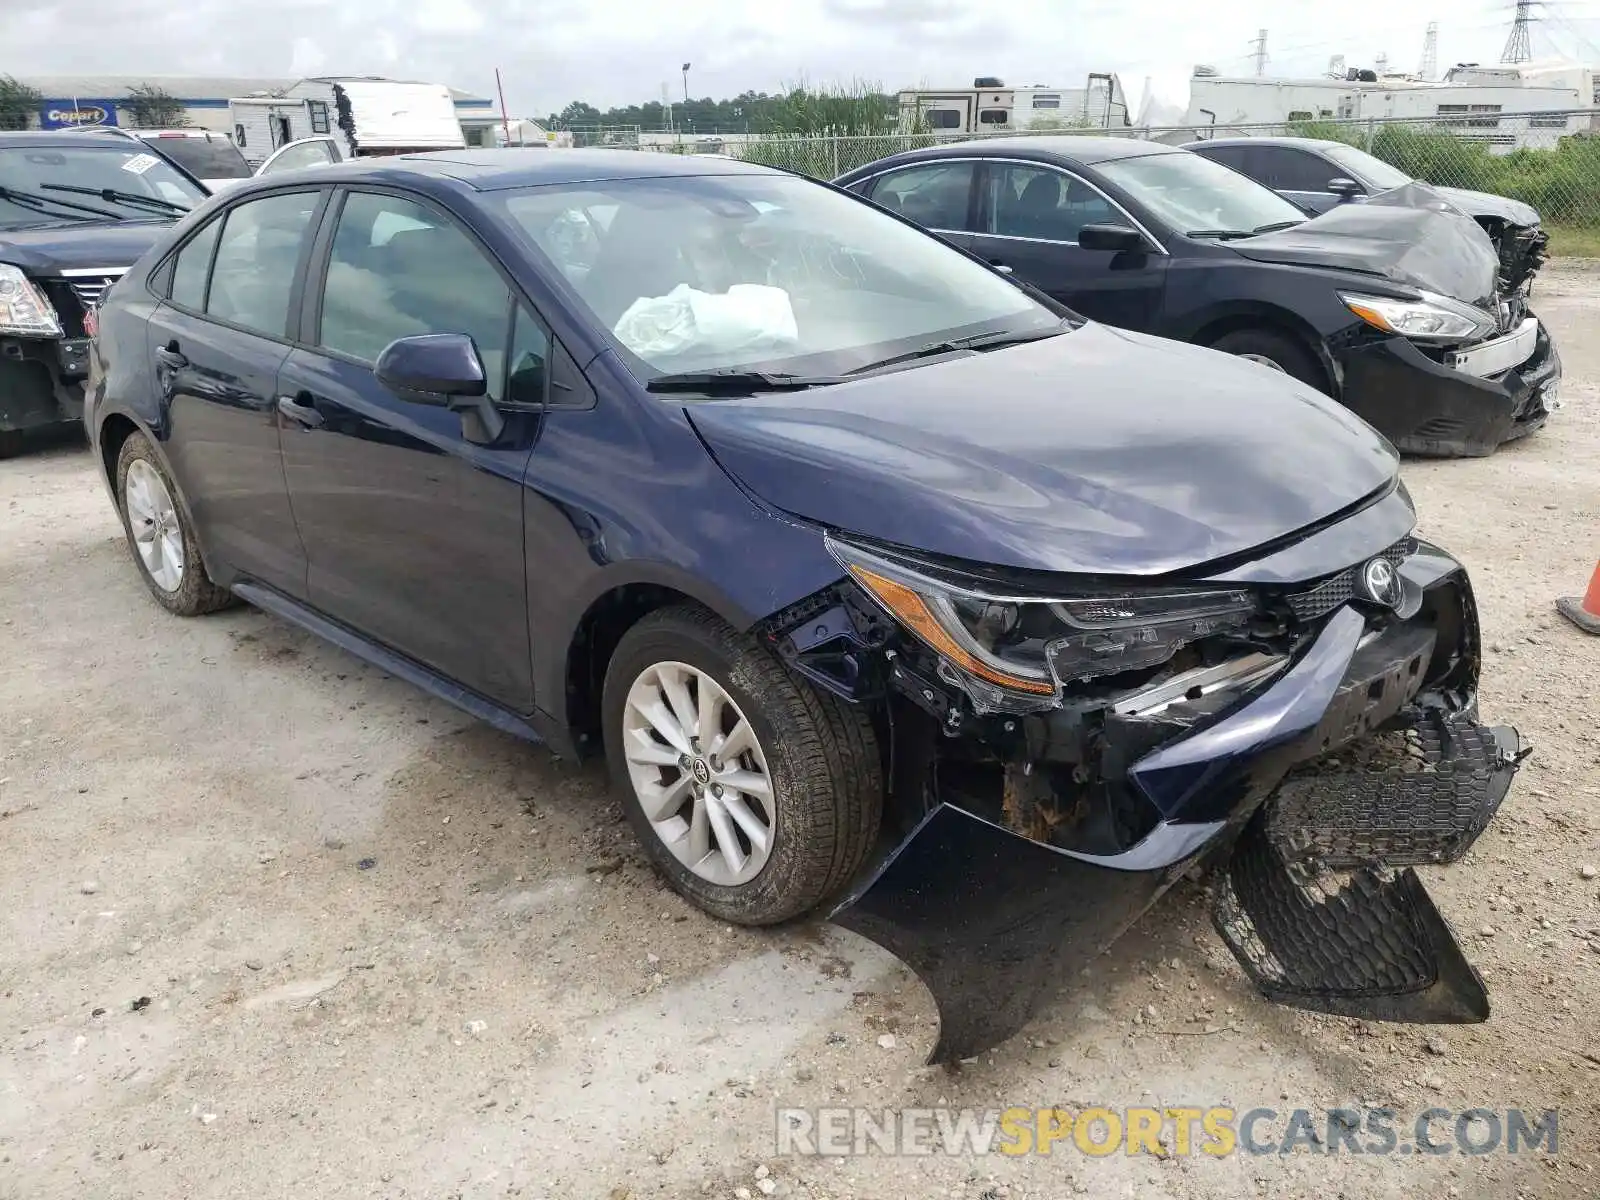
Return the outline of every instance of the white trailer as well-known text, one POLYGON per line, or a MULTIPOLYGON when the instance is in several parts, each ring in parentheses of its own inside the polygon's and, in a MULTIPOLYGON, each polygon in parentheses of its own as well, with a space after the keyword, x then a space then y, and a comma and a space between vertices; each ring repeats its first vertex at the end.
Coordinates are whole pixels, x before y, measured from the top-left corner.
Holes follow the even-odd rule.
POLYGON ((904 90, 897 95, 903 123, 923 127, 936 133, 969 134, 1072 128, 1123 129, 1130 126, 1127 101, 1120 81, 1115 74, 1093 73, 1082 88, 1061 88, 1038 84, 1008 87, 996 78, 978 78, 970 88, 904 90))
POLYGON ((278 95, 230 99, 234 139, 248 162, 254 167, 283 145, 306 137, 327 135, 335 138, 345 158, 416 151, 465 148, 466 143, 448 87, 370 78, 315 78, 301 80, 278 95))

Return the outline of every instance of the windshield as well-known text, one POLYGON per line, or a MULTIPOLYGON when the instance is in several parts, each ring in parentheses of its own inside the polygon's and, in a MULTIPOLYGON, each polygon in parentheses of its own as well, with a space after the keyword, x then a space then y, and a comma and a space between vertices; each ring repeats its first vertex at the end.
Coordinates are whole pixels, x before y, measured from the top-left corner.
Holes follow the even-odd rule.
POLYGON ((593 182, 499 194, 519 230, 556 266, 643 379, 687 372, 760 370, 816 376, 844 374, 946 340, 1046 331, 1060 325, 1062 318, 1009 282, 934 238, 867 205, 802 178, 767 175, 719 175, 593 182))
POLYGON ((1190 152, 1154 154, 1105 162, 1097 168, 1106 179, 1117 185, 1177 231, 1189 234, 1248 234, 1264 227, 1302 222, 1306 217, 1298 208, 1267 187, 1219 163, 1190 152))
POLYGON ((237 148, 226 138, 220 135, 213 137, 184 136, 151 138, 159 152, 196 177, 202 179, 242 179, 251 177, 251 169, 237 148))
POLYGON ((1387 163, 1367 152, 1341 143, 1323 146, 1324 155, 1347 170, 1352 177, 1372 190, 1387 190, 1411 183, 1411 178, 1387 163))
POLYGON ((130 141, 126 148, 104 146, 0 147, 0 191, 0 228, 113 219, 174 219, 206 198, 203 192, 162 159, 130 141))

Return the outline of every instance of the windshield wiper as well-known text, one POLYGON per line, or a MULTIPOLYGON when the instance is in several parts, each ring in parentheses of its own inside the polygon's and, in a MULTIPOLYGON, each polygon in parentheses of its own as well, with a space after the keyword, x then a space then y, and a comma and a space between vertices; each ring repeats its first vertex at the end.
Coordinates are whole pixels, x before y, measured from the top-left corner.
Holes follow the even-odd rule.
POLYGON ((1198 230, 1188 231, 1186 236, 1193 238, 1204 238, 1222 240, 1227 240, 1243 238, 1254 236, 1254 231, 1229 229, 1213 229, 1209 230, 1198 230))
POLYGON ((1072 326, 1070 321, 1065 320, 1047 329, 993 333, 958 339, 949 339, 925 345, 914 350, 871 363, 847 372, 852 376, 927 357, 949 353, 990 350, 1045 339, 1068 331, 1072 326))
POLYGON ((1265 224, 1257 227, 1252 231, 1253 235, 1261 234, 1283 230, 1305 223, 1305 218, 1296 218, 1287 220, 1265 224))
POLYGON ((100 218, 115 220, 124 219, 120 214, 62 199, 0 186, 0 199, 14 203, 45 215, 56 215, 39 206, 45 204, 54 205, 73 210, 92 214, 100 218))
POLYGON ((188 207, 154 197, 121 191, 109 187, 98 189, 78 186, 45 183, 40 186, 45 189, 99 197, 108 202, 118 202, 128 204, 141 204, 157 207, 166 211, 186 214, 192 210, 188 207))
POLYGON ((686 372, 659 376, 646 383, 646 390, 655 393, 669 393, 748 394, 756 392, 801 390, 846 382, 842 377, 816 376, 746 370, 714 370, 698 372, 686 372))

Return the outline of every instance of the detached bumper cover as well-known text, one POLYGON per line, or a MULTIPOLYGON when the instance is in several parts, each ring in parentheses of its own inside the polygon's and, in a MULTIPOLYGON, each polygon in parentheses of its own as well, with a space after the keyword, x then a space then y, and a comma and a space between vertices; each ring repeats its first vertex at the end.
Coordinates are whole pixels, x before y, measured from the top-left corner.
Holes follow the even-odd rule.
POLYGON ((1090 855, 1023 837, 947 802, 934 809, 831 915, 835 923, 875 940, 913 968, 932 992, 942 1022, 933 1062, 972 1056, 1015 1035, 1070 971, 1107 946, 1192 866, 1227 862, 1217 926, 1253 981, 1271 998, 1302 1006, 1390 1020, 1479 1021, 1488 1013, 1484 990, 1412 872, 1391 878, 1382 859, 1403 863, 1456 859, 1486 826, 1507 790, 1521 753, 1514 731, 1483 729, 1464 708, 1438 709, 1418 696, 1435 633, 1404 621, 1373 638, 1355 607, 1337 610, 1295 665, 1228 716, 1147 754, 1130 768, 1129 780, 1163 816, 1150 834, 1121 855, 1090 855), (1325 787, 1312 771, 1289 773, 1332 747, 1383 744, 1361 731, 1396 725, 1410 758, 1318 765, 1337 779, 1325 787), (1328 875, 1335 866, 1357 868, 1349 878, 1328 875))
POLYGON ((1561 361, 1547 330, 1541 322, 1533 354, 1522 364, 1493 377, 1478 377, 1434 362, 1403 338, 1387 338, 1334 352, 1343 375, 1343 403, 1385 435, 1401 453, 1435 456, 1484 456, 1505 442, 1533 432, 1546 422, 1561 379, 1561 361))

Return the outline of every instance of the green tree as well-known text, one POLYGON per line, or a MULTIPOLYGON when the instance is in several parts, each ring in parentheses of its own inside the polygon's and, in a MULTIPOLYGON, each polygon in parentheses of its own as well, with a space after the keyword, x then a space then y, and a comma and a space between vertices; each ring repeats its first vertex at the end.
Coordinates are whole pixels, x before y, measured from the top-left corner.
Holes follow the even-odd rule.
POLYGON ((148 129, 165 128, 181 128, 191 124, 186 111, 180 101, 158 85, 144 83, 129 89, 129 97, 117 106, 128 116, 135 127, 148 129))
POLYGON ((8 75, 0 75, 0 130, 23 130, 28 128, 43 98, 40 92, 8 75))

